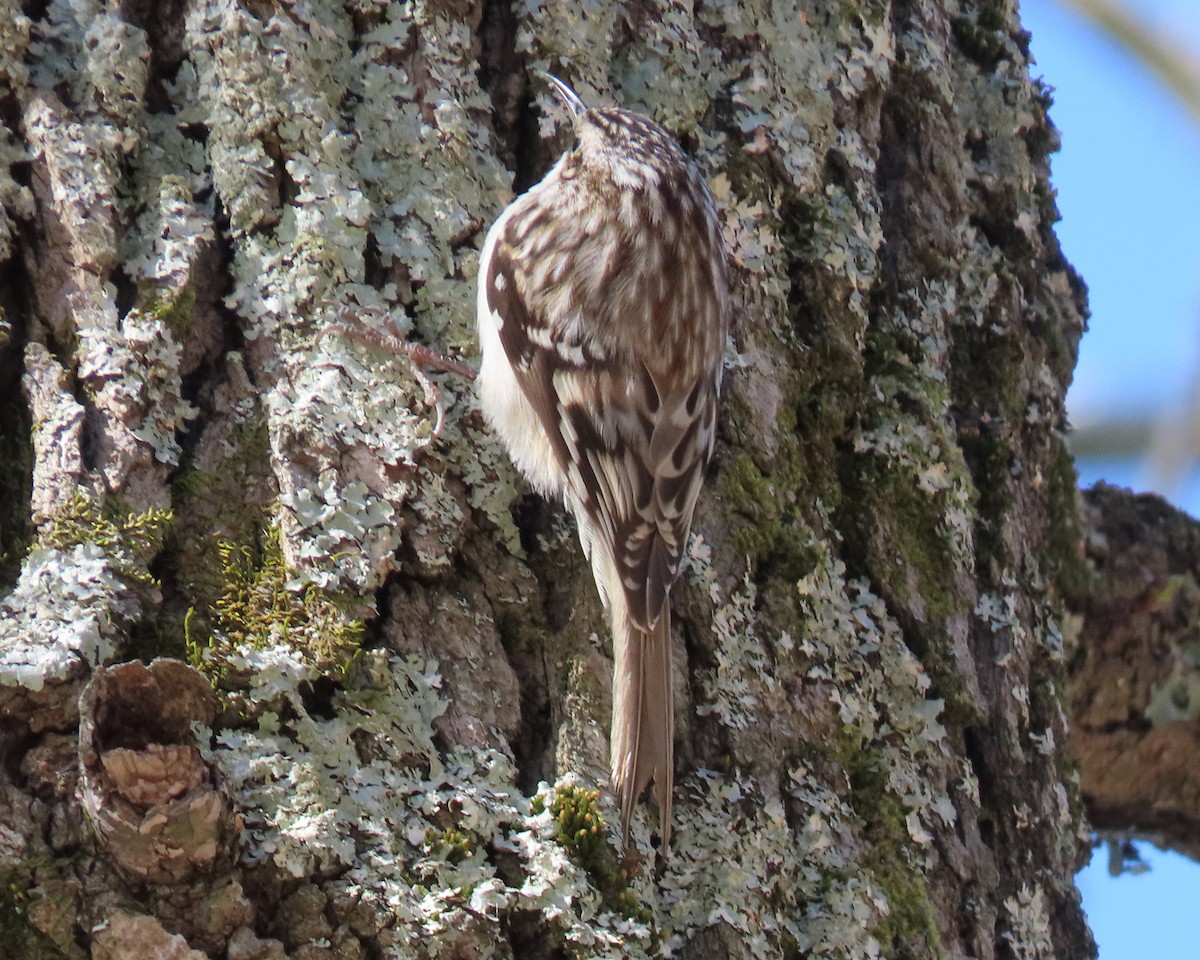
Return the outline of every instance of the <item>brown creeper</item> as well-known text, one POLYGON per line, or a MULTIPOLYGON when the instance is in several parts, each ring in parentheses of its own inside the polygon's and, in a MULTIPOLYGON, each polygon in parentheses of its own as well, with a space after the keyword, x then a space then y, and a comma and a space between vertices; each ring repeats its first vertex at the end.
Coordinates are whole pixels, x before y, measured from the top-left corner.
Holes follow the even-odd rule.
POLYGON ((573 114, 576 143, 538 184, 512 203, 489 230, 481 256, 478 301, 482 364, 478 380, 483 411, 535 488, 549 499, 561 495, 577 521, 580 539, 611 622, 615 661, 611 747, 612 782, 621 806, 622 834, 626 844, 634 804, 648 783, 655 781, 663 849, 669 843, 672 804, 673 718, 669 592, 677 574, 705 470, 713 452, 723 353, 730 312, 725 256, 716 207, 702 177, 667 130, 641 115, 620 109, 590 109, 558 78, 548 77, 573 114))

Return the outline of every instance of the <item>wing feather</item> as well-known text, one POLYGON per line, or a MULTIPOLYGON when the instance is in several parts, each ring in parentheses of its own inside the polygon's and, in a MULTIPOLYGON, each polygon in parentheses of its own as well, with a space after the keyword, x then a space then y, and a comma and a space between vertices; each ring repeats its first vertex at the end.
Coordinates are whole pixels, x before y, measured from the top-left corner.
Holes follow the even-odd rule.
POLYGON ((481 256, 479 313, 484 362, 480 380, 485 415, 509 445, 514 461, 546 495, 562 495, 578 521, 580 539, 611 619, 614 653, 612 767, 626 841, 633 806, 649 780, 656 781, 664 842, 669 838, 673 778, 670 591, 678 572, 705 469, 713 451, 721 362, 729 316, 729 294, 718 215, 702 178, 668 133, 646 119, 625 111, 588 110, 576 116, 577 144, 540 183, 513 202, 489 232, 481 256))
POLYGON ((522 388, 544 428, 570 486, 572 497, 610 546, 632 620, 639 629, 649 630, 660 617, 678 568, 712 442, 697 442, 715 408, 715 384, 706 392, 703 384, 690 382, 673 390, 662 389, 643 360, 627 356, 623 362, 596 356, 593 348, 571 335, 578 327, 555 328, 532 316, 520 294, 522 283, 502 243, 492 258, 492 270, 504 280, 489 285, 489 304, 504 318, 499 336, 522 388))

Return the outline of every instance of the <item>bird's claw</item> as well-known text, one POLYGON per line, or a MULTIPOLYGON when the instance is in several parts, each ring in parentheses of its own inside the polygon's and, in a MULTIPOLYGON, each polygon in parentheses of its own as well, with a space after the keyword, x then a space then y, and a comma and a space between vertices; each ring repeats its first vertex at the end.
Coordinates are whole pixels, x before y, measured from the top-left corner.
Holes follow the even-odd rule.
POLYGON ((375 326, 367 326, 363 321, 363 314, 383 315, 377 308, 368 308, 358 311, 343 306, 340 317, 347 322, 344 327, 327 326, 319 334, 320 339, 337 331, 360 343, 407 357, 415 378, 422 388, 425 402, 435 410, 435 421, 432 433, 434 439, 440 436, 445 422, 446 411, 440 388, 426 373, 427 368, 453 373, 473 381, 477 374, 473 368, 443 355, 425 345, 409 342, 397 334, 383 331, 375 326))

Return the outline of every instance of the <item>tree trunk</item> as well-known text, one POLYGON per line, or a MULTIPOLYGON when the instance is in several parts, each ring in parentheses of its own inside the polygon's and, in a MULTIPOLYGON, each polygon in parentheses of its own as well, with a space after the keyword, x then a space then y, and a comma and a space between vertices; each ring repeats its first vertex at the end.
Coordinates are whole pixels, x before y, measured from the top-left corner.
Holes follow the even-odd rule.
POLYGON ((1139 496, 1100 483, 1085 496, 1088 559, 1095 574, 1094 584, 1079 600, 1082 627, 1068 687, 1072 748, 1080 763, 1080 784, 1090 819, 1096 826, 1117 836, 1135 834, 1195 858, 1200 857, 1200 722, 1200 652, 1195 628, 1200 607, 1200 523, 1153 496, 1139 496))
POLYGON ((1088 851, 1079 790, 1066 746, 1065 666, 1073 634, 1063 600, 1088 590, 1062 405, 1086 311, 1083 289, 1059 251, 1047 160, 1057 141, 1012 0, 857 0, 779 4, 588 3, 60 0, 31 6, 0 0, 3 379, 0 539, 6 584, 0 646, 0 954, 13 957, 745 957, 1080 958, 1095 955, 1072 878, 1088 851), (606 782, 612 656, 600 603, 565 513, 531 494, 483 423, 468 381, 435 373, 447 418, 440 437, 420 370, 370 335, 392 322, 403 338, 473 361, 477 253, 488 224, 570 141, 538 69, 563 75, 589 103, 631 105, 673 129, 707 176, 721 209, 737 299, 718 449, 673 602, 677 781, 672 849, 655 853, 649 804, 635 816, 633 851, 620 854, 606 782))

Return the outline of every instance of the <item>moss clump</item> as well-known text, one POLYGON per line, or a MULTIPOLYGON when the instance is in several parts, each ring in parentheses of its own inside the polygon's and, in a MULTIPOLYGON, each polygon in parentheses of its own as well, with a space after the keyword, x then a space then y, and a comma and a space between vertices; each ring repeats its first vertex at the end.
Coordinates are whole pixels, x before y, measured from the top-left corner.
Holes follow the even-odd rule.
POLYGON ((941 957, 943 952, 921 869, 917 863, 908 832, 904 803, 888 788, 886 774, 872 753, 856 750, 848 753, 848 770, 852 791, 851 801, 856 814, 862 819, 864 836, 868 842, 864 862, 887 897, 889 913, 872 932, 883 946, 885 955, 896 958, 941 957))
POLYGON ((20 564, 32 541, 32 530, 29 519, 29 507, 32 490, 32 469, 33 457, 29 416, 24 404, 14 399, 0 405, 0 585, 9 584, 16 579, 20 564))
POLYGON ((782 489, 790 489, 762 471, 747 453, 737 453, 722 472, 720 500, 727 506, 752 522, 733 531, 732 542, 737 551, 753 558, 761 576, 777 576, 785 581, 794 583, 812 569, 816 559, 797 532, 798 517, 776 492, 782 489))
POLYGON ((989 562, 1004 568, 1011 560, 1002 533, 1005 523, 1005 515, 1012 503, 1012 473, 1014 454, 1007 438, 997 430, 982 426, 961 428, 958 437, 961 451, 971 473, 975 490, 976 521, 974 525, 974 537, 977 561, 983 569, 989 562))
POLYGON ((1046 554, 1049 574, 1067 603, 1078 603, 1087 595, 1091 574, 1083 555, 1079 517, 1078 480, 1072 457, 1061 441, 1056 441, 1057 447, 1046 472, 1048 521, 1046 554))
POLYGON ((426 834, 426 842, 430 849, 431 855, 452 865, 461 864, 472 856, 478 845, 477 838, 472 834, 454 827, 449 827, 440 832, 430 829, 426 834))
POLYGON ((348 602, 311 584, 298 591, 292 588, 283 553, 279 529, 271 526, 256 549, 219 538, 217 545, 224 585, 206 616, 190 610, 187 620, 188 657, 193 666, 218 681, 224 676, 229 657, 241 648, 264 649, 286 643, 323 673, 346 674, 359 652, 364 625, 347 614, 348 602), (206 621, 211 632, 203 639, 206 621))
POLYGON ((33 883, 30 864, 17 864, 0 872, 0 956, 9 960, 62 960, 66 955, 46 934, 31 923, 28 914, 31 897, 30 887, 33 883))
POLYGON ((605 832, 606 822, 599 809, 599 791, 568 785, 557 790, 550 806, 550 811, 556 822, 559 842, 565 846, 585 869, 602 871, 608 861, 607 855, 608 846, 605 832))
MULTIPOLYGON (((888 377, 893 378, 906 395, 917 396, 933 388, 936 384, 921 375, 921 366, 926 360, 926 349, 914 334, 893 324, 876 321, 867 331, 864 346, 864 375, 872 382, 888 377)), ((874 308, 873 315, 879 316, 879 308, 874 308)), ((895 392, 898 388, 893 386, 889 392, 895 392)))
POLYGON ((1016 337, 991 328, 992 316, 984 315, 984 326, 956 327, 951 344, 950 371, 953 397, 970 398, 974 409, 987 411, 991 421, 997 429, 1006 422, 1019 423, 1024 420, 1028 400, 1026 371, 1022 345, 1016 337))
POLYGON ((155 300, 146 307, 146 315, 163 323, 175 336, 180 337, 188 331, 195 307, 196 295, 195 288, 190 285, 184 288, 177 296, 169 300, 155 300))
MULTIPOLYGON (((950 612, 950 598, 954 596, 955 569, 953 548, 936 497, 921 490, 917 477, 910 469, 892 464, 882 464, 872 458, 871 467, 864 471, 855 502, 861 505, 857 513, 857 524, 868 541, 868 567, 880 580, 886 596, 902 601, 905 609, 915 609, 914 600, 923 603, 926 621, 944 619, 950 612)), ((928 652, 917 649, 919 657, 928 652)))
MULTIPOLYGON (((809 546, 814 503, 828 510, 840 501, 841 491, 832 439, 842 428, 840 415, 827 409, 818 411, 801 410, 800 404, 809 402, 808 386, 790 374, 783 377, 785 393, 776 415, 773 453, 765 463, 744 450, 737 451, 722 465, 717 498, 729 512, 750 522, 733 528, 731 541, 736 550, 752 558, 759 582, 772 578, 791 585, 812 571, 817 557, 809 546), (809 422, 810 413, 818 422, 809 422)), ((733 418, 755 416, 749 409, 734 410, 733 418)))
MULTIPOLYGON (((548 807, 556 825, 557 840, 567 851, 571 859, 582 868, 609 908, 633 920, 649 924, 652 913, 640 903, 628 884, 628 874, 619 864, 608 841, 606 821, 600 811, 599 791, 571 784, 557 787, 548 807)), ((532 808, 535 815, 547 809, 544 797, 534 797, 532 808)))
POLYGON ((161 548, 174 514, 168 509, 152 508, 142 512, 131 512, 119 499, 97 500, 77 491, 73 496, 42 523, 33 545, 35 549, 58 550, 66 551, 83 544, 94 544, 104 549, 113 561, 115 570, 130 584, 158 585, 148 569, 148 565, 161 548))

